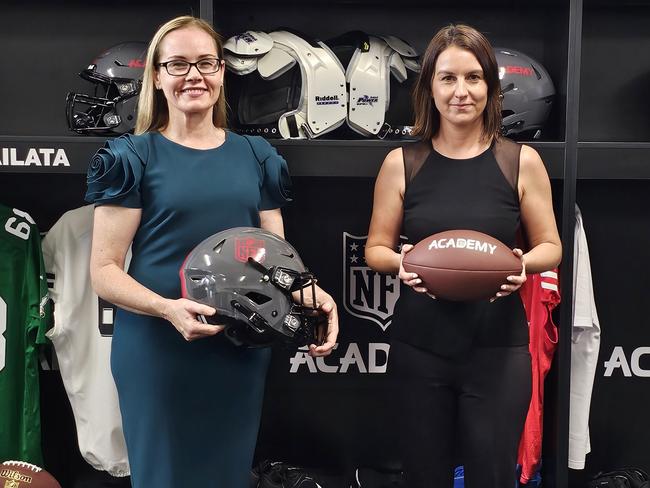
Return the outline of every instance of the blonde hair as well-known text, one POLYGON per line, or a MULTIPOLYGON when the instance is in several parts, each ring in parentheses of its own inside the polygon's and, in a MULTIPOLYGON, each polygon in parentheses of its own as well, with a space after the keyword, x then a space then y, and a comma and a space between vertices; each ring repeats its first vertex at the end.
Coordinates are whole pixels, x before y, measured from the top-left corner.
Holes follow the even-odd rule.
MULTIPOLYGON (((160 53, 160 44, 167 34, 175 30, 190 27, 195 27, 202 30, 212 37, 215 43, 218 58, 223 60, 223 45, 221 36, 216 32, 208 22, 192 16, 180 16, 169 21, 162 25, 157 31, 150 42, 147 53, 142 85, 138 101, 135 134, 140 134, 150 131, 155 131, 165 127, 169 121, 169 114, 167 102, 162 91, 156 89, 154 80, 160 53)), ((213 122, 216 127, 227 127, 225 91, 223 84, 220 89, 218 100, 213 109, 213 122)))

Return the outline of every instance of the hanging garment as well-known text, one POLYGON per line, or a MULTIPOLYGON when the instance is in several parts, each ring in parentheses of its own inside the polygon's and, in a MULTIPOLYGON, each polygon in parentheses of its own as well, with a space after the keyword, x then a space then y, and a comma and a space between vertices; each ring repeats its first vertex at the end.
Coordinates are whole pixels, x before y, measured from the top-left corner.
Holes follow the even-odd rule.
POLYGON ((600 334, 601 330, 594 299, 589 253, 581 212, 576 204, 575 214, 576 216, 574 244, 574 303, 571 354, 569 441, 568 466, 573 469, 584 469, 586 455, 591 451, 590 444, 588 423, 591 398, 600 345, 600 334))
POLYGON ((533 479, 540 466, 542 445, 543 419, 544 381, 550 368, 554 353, 557 346, 558 335, 557 328, 552 319, 551 312, 560 302, 560 296, 558 284, 558 273, 556 268, 551 271, 530 275, 519 291, 524 305, 529 325, 530 340, 529 347, 532 363, 533 375, 531 400, 518 451, 518 462, 521 466, 520 483, 528 483, 533 479))
POLYGON ((39 231, 32 218, 25 212, 0 205, 0 460, 15 459, 42 466, 38 354, 38 345, 47 343, 45 334, 49 320, 47 301, 47 284, 43 261, 39 231))
POLYGON ((43 240, 43 251, 45 264, 51 284, 50 294, 54 303, 55 319, 53 328, 46 333, 54 345, 62 378, 74 415, 80 452, 85 460, 95 469, 108 472, 111 476, 122 477, 130 475, 116 388, 110 369, 111 332, 113 306, 101 300, 92 290, 89 271, 93 221, 93 204, 67 212, 56 222, 43 240))

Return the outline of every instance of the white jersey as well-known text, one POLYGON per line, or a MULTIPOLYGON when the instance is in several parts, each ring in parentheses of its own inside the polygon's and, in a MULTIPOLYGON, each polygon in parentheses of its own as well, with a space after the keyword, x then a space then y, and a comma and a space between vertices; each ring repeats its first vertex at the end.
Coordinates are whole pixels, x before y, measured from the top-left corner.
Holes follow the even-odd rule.
POLYGON ((100 334, 112 325, 112 306, 99 305, 99 298, 91 288, 89 268, 93 220, 93 205, 88 205, 65 213, 49 231, 43 241, 43 251, 46 269, 52 284, 50 294, 55 304, 54 326, 47 334, 54 345, 64 385, 73 410, 81 454, 88 463, 96 469, 121 477, 130 475, 117 393, 110 367, 111 336, 100 334))
POLYGON ((568 466, 573 469, 584 469, 586 455, 591 451, 588 424, 591 398, 599 351, 601 330, 594 300, 590 262, 586 236, 580 211, 576 205, 576 215, 574 249, 574 307, 572 337, 570 399, 569 449, 568 466))

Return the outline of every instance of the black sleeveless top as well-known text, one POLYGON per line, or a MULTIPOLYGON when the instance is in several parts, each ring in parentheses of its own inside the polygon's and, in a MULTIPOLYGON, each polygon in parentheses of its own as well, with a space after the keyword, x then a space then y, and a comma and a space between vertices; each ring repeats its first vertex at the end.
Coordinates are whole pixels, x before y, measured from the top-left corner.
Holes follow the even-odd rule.
MULTIPOLYGON (((520 211, 517 187, 519 171, 519 158, 521 146, 507 139, 501 138, 480 155, 467 159, 450 159, 436 152, 428 140, 403 147, 405 174, 405 188, 402 233, 412 245, 435 233, 455 229, 468 229, 490 234, 513 249, 520 223, 520 211)), ((400 298, 396 304, 391 331, 392 338, 428 350, 445 357, 464 355, 474 347, 528 345, 528 326, 519 292, 515 293, 491 303, 487 300, 472 302, 455 302, 438 299, 434 300, 401 283, 400 298)))

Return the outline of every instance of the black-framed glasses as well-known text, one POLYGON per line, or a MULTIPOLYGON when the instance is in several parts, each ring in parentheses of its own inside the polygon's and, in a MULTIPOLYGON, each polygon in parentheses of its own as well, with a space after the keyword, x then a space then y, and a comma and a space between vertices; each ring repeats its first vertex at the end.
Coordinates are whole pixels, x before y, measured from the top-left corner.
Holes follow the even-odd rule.
POLYGON ((170 76, 184 76, 188 74, 192 66, 195 66, 201 74, 213 74, 219 71, 221 67, 221 60, 218 58, 205 58, 207 59, 202 59, 196 62, 190 62, 183 60, 175 60, 163 62, 157 64, 158 67, 164 67, 170 76))

